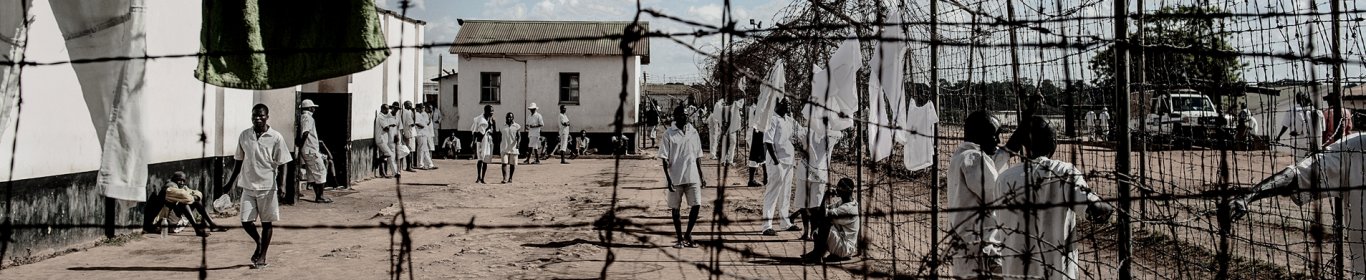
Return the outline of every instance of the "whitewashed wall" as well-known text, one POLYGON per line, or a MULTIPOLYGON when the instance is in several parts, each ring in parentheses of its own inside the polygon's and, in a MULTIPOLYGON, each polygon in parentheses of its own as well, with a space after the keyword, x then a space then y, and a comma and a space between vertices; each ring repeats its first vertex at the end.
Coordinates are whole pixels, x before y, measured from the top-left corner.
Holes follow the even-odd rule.
MULTIPOLYGON (((17 163, 9 179, 23 179, 98 170, 100 147, 81 93, 80 83, 70 65, 25 67, 22 82, 23 98, 22 111, 8 126, 7 137, 0 140, 0 170, 8 170, 10 156, 17 163), (13 154, 9 148, 17 139, 18 144, 13 154), (16 132, 14 120, 20 121, 16 132)), ((225 128, 221 119, 232 118, 240 119, 244 128, 249 125, 249 117, 242 113, 250 110, 251 98, 236 94, 220 95, 218 88, 206 85, 192 77, 197 61, 192 58, 148 60, 146 83, 144 87, 147 127, 153 162, 164 162, 209 156, 222 155, 223 133, 241 132, 234 123, 225 128), (197 140, 201 131, 210 135, 204 146, 197 140)), ((200 1, 146 0, 147 52, 151 56, 192 53, 199 51, 200 12, 186 13, 200 10, 200 1)), ((69 60, 64 42, 47 1, 33 1, 32 11, 33 21, 27 55, 30 60, 44 62, 69 60)))
MULTIPOLYGON (((586 130, 590 132, 600 133, 613 131, 615 114, 620 102, 619 95, 622 89, 622 74, 623 64, 620 56, 559 56, 539 57, 490 58, 482 57, 461 57, 459 63, 459 107, 460 117, 458 129, 467 130, 475 116, 482 113, 484 104, 480 103, 480 72, 501 72, 501 101, 497 104, 491 104, 499 121, 506 112, 513 111, 519 123, 524 123, 528 113, 525 108, 532 102, 537 103, 547 122, 546 131, 558 131, 559 81, 559 72, 578 72, 580 76, 580 102, 576 105, 567 105, 572 131, 586 130), (524 69, 523 63, 517 60, 527 61, 524 69), (524 71, 529 78, 524 78, 524 71)), ((625 123, 629 125, 637 122, 640 88, 639 56, 637 56, 626 66, 628 95, 625 101, 625 123)), ((635 130, 628 126, 625 131, 630 132, 635 130)))

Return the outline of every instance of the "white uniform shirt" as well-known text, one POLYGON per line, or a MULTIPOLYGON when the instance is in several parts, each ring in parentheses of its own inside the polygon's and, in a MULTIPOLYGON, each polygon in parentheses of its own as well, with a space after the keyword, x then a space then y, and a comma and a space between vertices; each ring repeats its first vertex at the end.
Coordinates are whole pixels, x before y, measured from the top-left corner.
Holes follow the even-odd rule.
POLYGON ((1366 185, 1366 172, 1361 171, 1366 168, 1366 135, 1355 133, 1325 147, 1322 153, 1309 156, 1289 168, 1298 181, 1298 188, 1310 190, 1316 187, 1321 188, 1315 192, 1299 192, 1294 197, 1294 202, 1301 205, 1315 199, 1315 193, 1320 197, 1339 197, 1343 199, 1344 220, 1347 231, 1345 239, 1347 259, 1353 271, 1361 271, 1366 268, 1366 239, 1366 232, 1351 229, 1366 228, 1366 196, 1360 186, 1366 185), (1315 178, 1319 179, 1317 186, 1313 182, 1315 178), (1320 173, 1316 176, 1312 173, 1316 170, 1320 173))
POLYGON ((903 164, 909 170, 913 171, 930 167, 935 153, 934 138, 934 128, 939 120, 936 108, 933 103, 927 103, 923 106, 910 105, 907 116, 902 120, 903 132, 907 139, 903 147, 903 164))
POLYGON ((417 129, 416 133, 417 137, 430 137, 431 128, 430 130, 431 123, 429 115, 424 112, 419 112, 415 114, 414 120, 414 124, 418 126, 414 127, 417 129))
POLYGON ((1102 133, 1107 132, 1109 128, 1110 115, 1108 111, 1102 111, 1097 114, 1097 126, 1099 126, 1102 133))
POLYGON ((853 256, 857 251, 857 245, 859 233, 860 223, 858 216, 859 207, 857 201, 842 202, 834 206, 826 208, 826 215, 831 218, 831 224, 830 233, 828 239, 828 252, 834 256, 848 257, 853 256))
MULTIPOLYGON (((1307 153, 1313 143, 1319 143, 1318 139, 1321 137, 1322 127, 1324 127, 1323 119, 1319 110, 1298 106, 1296 106, 1281 117, 1281 127, 1287 128, 1284 135, 1280 135, 1281 143, 1293 147, 1303 153, 1307 153), (1291 136, 1292 132, 1299 136, 1291 136)), ((1281 132, 1278 128, 1276 133, 1281 132)))
POLYGON ((253 128, 248 128, 239 135, 238 148, 233 159, 243 161, 238 179, 235 185, 245 190, 262 191, 274 190, 276 186, 276 171, 277 167, 292 161, 286 140, 282 137, 280 133, 271 128, 267 128, 267 131, 258 137, 253 128))
POLYGON ((1023 257, 1031 258, 1028 269, 1029 276, 1047 279, 1076 279, 1077 254, 1074 248, 1073 231, 1076 224, 1076 213, 1084 211, 1088 205, 1084 202, 1093 202, 1101 200, 1087 186, 1082 173, 1069 163, 1042 157, 1011 167, 1002 172, 998 181, 1007 205, 1050 205, 1045 208, 1020 209, 997 211, 1006 236, 1001 254, 1006 257, 1003 261, 1002 272, 1007 275, 1024 275, 1025 269, 1023 257), (1070 206, 1063 204, 1078 203, 1070 206), (1034 183, 1027 183, 1027 178, 1034 183), (1027 214, 1030 222, 1026 223, 1027 214))
POLYGON ((471 127, 471 132, 478 132, 483 134, 483 138, 476 143, 478 152, 482 154, 492 154, 492 142, 493 137, 492 133, 493 131, 492 124, 485 118, 482 115, 475 118, 475 120, 471 127))
POLYGON ((743 121, 743 114, 744 100, 735 100, 731 106, 729 106, 730 111, 730 115, 727 123, 729 124, 728 129, 728 133, 737 133, 741 131, 744 126, 743 121))
POLYGON ((317 133, 316 124, 313 117, 313 112, 304 111, 300 116, 299 122, 301 133, 306 135, 300 150, 301 154, 315 156, 320 155, 319 139, 317 137, 317 133))
POLYGON ((703 155, 698 132, 691 124, 682 129, 677 128, 673 123, 666 130, 660 145, 658 157, 669 163, 668 175, 674 185, 695 184, 700 184, 701 180, 695 162, 703 155))
POLYGON ((570 120, 567 114, 559 114, 560 122, 560 126, 559 133, 563 137, 567 137, 570 133, 570 120))
POLYGON ((520 134, 522 127, 521 125, 514 122, 501 129, 500 130, 502 134, 501 142, 500 146, 503 154, 511 155, 515 155, 519 154, 520 134))
POLYGON ((1095 111, 1089 111, 1085 114, 1084 121, 1085 119, 1086 128, 1089 129, 1094 129, 1098 125, 1097 120, 1097 115, 1095 111))
POLYGON ((538 140, 543 127, 545 124, 542 116, 538 111, 529 117, 527 121, 527 125, 531 136, 530 138, 533 142, 538 140))
POLYGON ((723 101, 718 100, 715 104, 707 118, 707 123, 709 127, 709 131, 719 131, 722 124, 724 113, 726 111, 727 107, 723 101))
POLYGON ((374 142, 385 155, 391 153, 390 148, 388 145, 390 139, 387 138, 387 133, 385 129, 388 125, 388 115, 377 112, 375 117, 373 131, 374 142))
POLYGON ((403 109, 400 113, 400 125, 402 129, 402 133, 407 137, 411 137, 416 131, 412 128, 415 122, 415 115, 412 109, 403 109))
POLYGON ((772 118, 768 130, 764 135, 764 143, 773 145, 773 153, 778 163, 790 166, 794 164, 793 160, 795 149, 792 142, 792 138, 794 134, 795 122, 789 115, 785 117, 776 117, 772 118))
MULTIPOLYGON (((947 175, 948 205, 949 209, 967 209, 981 207, 1001 206, 1003 195, 997 183, 1000 172, 1007 167, 1009 156, 1007 152, 998 152, 995 156, 984 153, 978 144, 970 142, 961 142, 950 161, 947 175)), ((977 265, 976 259, 986 256, 999 256, 1000 245, 1004 235, 999 231, 997 210, 983 210, 979 211, 955 211, 949 213, 950 228, 965 246, 964 250, 954 252, 954 275, 961 277, 973 277, 979 275, 984 268, 977 265)))

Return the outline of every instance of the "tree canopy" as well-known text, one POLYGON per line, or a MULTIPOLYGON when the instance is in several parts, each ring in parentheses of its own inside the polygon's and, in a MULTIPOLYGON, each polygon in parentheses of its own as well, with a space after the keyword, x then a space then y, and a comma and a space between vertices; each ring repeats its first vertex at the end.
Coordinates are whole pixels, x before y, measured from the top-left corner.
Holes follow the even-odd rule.
MULTIPOLYGON (((1232 34, 1224 31, 1222 24, 1213 17, 1207 15, 1224 12, 1216 7, 1188 6, 1171 6, 1162 8, 1151 16, 1144 24, 1143 44, 1149 48, 1140 69, 1136 48, 1130 50, 1130 65, 1131 81, 1138 82, 1138 74, 1146 72, 1147 83, 1151 85, 1168 86, 1185 86, 1197 84, 1209 84, 1218 85, 1242 82, 1240 71, 1243 66, 1232 53, 1233 49, 1229 41, 1232 34)), ((1113 86, 1114 74, 1113 58, 1118 44, 1113 44, 1094 55, 1090 61, 1090 68, 1095 74, 1094 84, 1101 87, 1113 86)), ((1128 35, 1130 42, 1137 45, 1139 36, 1136 32, 1128 35)))

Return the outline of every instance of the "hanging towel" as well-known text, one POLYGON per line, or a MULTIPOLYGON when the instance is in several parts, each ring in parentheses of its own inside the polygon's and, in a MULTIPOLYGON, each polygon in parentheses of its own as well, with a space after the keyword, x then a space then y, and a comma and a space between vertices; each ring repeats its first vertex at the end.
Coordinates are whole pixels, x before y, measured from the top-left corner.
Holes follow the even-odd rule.
POLYGON ((373 0, 300 0, 278 1, 247 0, 243 1, 204 1, 201 31, 201 50, 208 53, 221 54, 201 58, 195 76, 204 82, 223 87, 260 90, 282 88, 363 71, 382 63, 389 54, 373 0))
POLYGON ((750 120, 750 127, 759 131, 767 131, 771 116, 774 116, 775 112, 776 100, 783 96, 783 92, 778 90, 785 88, 785 76, 784 63, 779 59, 774 65, 767 76, 765 82, 769 85, 760 85, 760 94, 753 108, 750 120))
POLYGON ((874 161, 881 161, 891 155, 895 130, 890 126, 895 126, 899 121, 901 110, 894 109, 905 105, 900 102, 904 94, 903 87, 903 71, 905 63, 904 59, 907 48, 905 30, 899 26, 900 18, 898 12, 893 11, 889 15, 893 27, 883 30, 882 35, 883 40, 878 42, 870 61, 870 79, 868 92, 869 108, 868 140, 869 152, 874 161))
MULTIPOLYGON (((146 201, 147 169, 150 159, 146 143, 142 105, 146 60, 135 59, 72 64, 80 84, 85 102, 102 148, 101 162, 96 183, 105 196, 126 201, 146 201)), ((146 55, 143 0, 84 1, 80 0, 49 0, 54 16, 62 33, 70 59, 74 60, 113 57, 141 57, 146 55)))
POLYGON ((817 67, 813 72, 812 93, 810 103, 805 107, 804 115, 811 119, 811 131, 825 130, 834 131, 841 131, 854 125, 853 117, 858 108, 857 79, 857 73, 862 65, 862 60, 858 41, 850 38, 840 44, 827 63, 829 70, 822 70, 817 67))

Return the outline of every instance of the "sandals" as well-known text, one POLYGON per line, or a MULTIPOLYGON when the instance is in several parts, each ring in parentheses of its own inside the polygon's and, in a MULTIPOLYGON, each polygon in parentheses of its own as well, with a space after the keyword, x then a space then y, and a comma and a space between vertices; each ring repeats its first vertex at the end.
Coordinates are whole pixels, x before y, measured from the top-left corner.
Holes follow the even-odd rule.
POLYGON ((333 201, 333 200, 323 197, 325 198, 315 198, 314 202, 317 203, 332 203, 333 201))

